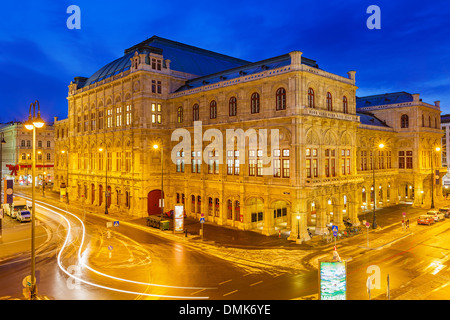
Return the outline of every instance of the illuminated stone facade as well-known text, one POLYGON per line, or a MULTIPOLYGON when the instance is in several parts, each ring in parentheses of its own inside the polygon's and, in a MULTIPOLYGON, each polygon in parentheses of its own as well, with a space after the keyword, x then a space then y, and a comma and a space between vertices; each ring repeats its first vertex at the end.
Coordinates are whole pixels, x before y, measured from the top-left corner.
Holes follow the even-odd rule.
POLYGON ((367 163, 372 158, 364 154, 381 140, 384 144, 383 165, 375 170, 376 186, 381 186, 380 207, 411 199, 401 192, 404 184, 413 186, 415 191, 426 190, 426 174, 430 175, 430 169, 421 169, 422 161, 419 155, 438 140, 439 129, 418 126, 416 118, 420 112, 439 116, 439 108, 415 100, 408 105, 371 108, 365 106, 360 114, 357 106, 355 72, 350 70, 345 78, 319 69, 315 61, 306 58, 298 51, 258 62, 252 63, 156 37, 152 38, 125 51, 124 56, 110 63, 89 78, 75 78, 69 86, 68 119, 55 120, 56 160, 56 190, 68 178, 70 199, 86 199, 85 204, 102 211, 105 204, 105 188, 110 189, 109 209, 140 217, 158 213, 161 188, 161 149, 154 149, 153 144, 163 145, 163 188, 165 196, 165 211, 172 210, 177 203, 184 203, 186 214, 198 218, 203 214, 208 222, 241 229, 259 231, 266 235, 291 230, 290 239, 309 239, 307 227, 316 235, 328 232, 327 225, 333 223, 343 228, 343 219, 347 218, 359 225, 358 214, 370 207, 369 191, 373 182, 373 173, 367 163), (227 130, 247 132, 245 150, 226 149, 227 130), (214 153, 203 152, 211 142, 207 132, 222 133, 221 162, 214 153), (171 136, 181 131, 190 133, 191 150, 184 150, 186 154, 172 152, 181 140, 171 136), (399 169, 398 151, 413 150, 413 168, 399 169), (398 115, 405 113, 409 116, 409 128, 401 129, 398 115), (267 154, 262 146, 252 144, 263 136, 266 129, 267 154), (271 159, 269 173, 263 172, 265 155, 271 159), (198 136, 193 127, 201 123, 201 132, 198 136), (279 133, 278 146, 270 137, 279 133))

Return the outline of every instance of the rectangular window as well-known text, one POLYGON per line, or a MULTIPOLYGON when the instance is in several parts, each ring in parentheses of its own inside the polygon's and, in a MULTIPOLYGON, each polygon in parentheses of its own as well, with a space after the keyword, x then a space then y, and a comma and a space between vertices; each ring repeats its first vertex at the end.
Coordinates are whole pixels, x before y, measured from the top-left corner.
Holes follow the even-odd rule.
POLYGON ((262 176, 263 174, 263 160, 261 159, 257 159, 257 176, 262 176))
POLYGON ((84 117, 84 131, 88 131, 89 129, 89 114, 85 114, 84 117))
POLYGON ((112 109, 108 109, 107 112, 107 128, 112 128, 112 121, 113 121, 112 117, 113 111, 112 109))
POLYGON ((99 130, 103 129, 104 124, 103 119, 103 111, 99 111, 98 114, 98 128, 99 130))
POLYGON ((107 170, 110 171, 112 170, 112 152, 107 152, 107 170))
POLYGON ((126 172, 130 172, 131 170, 131 152, 125 152, 125 170, 126 172))
POLYGON ((160 94, 162 93, 161 86, 161 81, 157 81, 157 93, 160 94))
POLYGON ((411 151, 406 151, 406 168, 408 169, 412 169, 413 167, 413 152, 411 151))
POLYGON ((162 124, 162 117, 161 112, 162 108, 161 104, 158 104, 152 103, 152 108, 151 106, 152 114, 152 123, 162 124))
POLYGON ((255 176, 256 170, 256 159, 249 159, 249 176, 255 176))
POLYGON ((283 159, 282 166, 283 174, 283 178, 290 178, 290 160, 288 159, 283 159))
POLYGON ((132 108, 131 105, 127 105, 126 108, 126 124, 127 126, 131 125, 132 117, 131 118, 132 114, 131 112, 132 108))
POLYGON ((281 160, 279 159, 273 159, 273 169, 274 171, 273 176, 276 177, 281 177, 281 160))
POLYGON ((116 110, 116 127, 120 127, 122 124, 122 107, 117 107, 116 110))
POLYGON ((405 167, 405 152, 403 151, 399 151, 399 155, 398 159, 399 163, 399 169, 404 169, 405 167))
POLYGON ((308 148, 306 150, 306 174, 307 178, 318 177, 318 154, 317 149, 313 148, 312 149, 308 148))
POLYGON ((122 169, 122 153, 120 152, 116 152, 116 170, 120 172, 122 169))

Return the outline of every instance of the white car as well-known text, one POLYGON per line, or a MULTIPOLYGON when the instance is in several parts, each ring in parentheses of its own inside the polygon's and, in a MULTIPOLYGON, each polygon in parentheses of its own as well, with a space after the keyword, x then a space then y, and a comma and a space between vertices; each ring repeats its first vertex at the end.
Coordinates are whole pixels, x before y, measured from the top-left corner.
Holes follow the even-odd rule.
POLYGON ((31 221, 31 215, 30 211, 26 210, 20 210, 17 214, 17 220, 21 222, 21 223, 25 221, 31 221))
POLYGON ((427 216, 428 215, 434 216, 433 217, 436 222, 441 221, 443 221, 445 218, 445 214, 437 210, 432 210, 427 212, 427 216))

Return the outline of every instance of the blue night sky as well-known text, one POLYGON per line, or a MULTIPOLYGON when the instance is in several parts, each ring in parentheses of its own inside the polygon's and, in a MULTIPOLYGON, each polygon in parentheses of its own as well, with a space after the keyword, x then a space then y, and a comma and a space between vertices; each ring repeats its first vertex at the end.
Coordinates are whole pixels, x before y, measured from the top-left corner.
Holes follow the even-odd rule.
POLYGON ((68 85, 75 76, 89 76, 109 62, 123 55, 124 50, 154 35, 251 61, 266 59, 297 50, 302 51, 304 56, 316 60, 320 68, 345 77, 348 70, 356 70, 357 96, 401 91, 420 93, 422 100, 431 104, 440 99, 443 114, 450 112, 450 3, 446 1, 364 0, 284 1, 246 1, 151 1, 147 0, 123 1, 29 1, 2 3, 0 25, 0 122, 27 120, 29 104, 38 98, 44 119, 52 121, 54 116, 66 118, 68 85), (367 8, 374 4, 381 8, 381 30, 371 30, 366 27, 367 8), (71 4, 81 7, 81 30, 69 30, 65 23, 70 15, 66 11, 71 4))

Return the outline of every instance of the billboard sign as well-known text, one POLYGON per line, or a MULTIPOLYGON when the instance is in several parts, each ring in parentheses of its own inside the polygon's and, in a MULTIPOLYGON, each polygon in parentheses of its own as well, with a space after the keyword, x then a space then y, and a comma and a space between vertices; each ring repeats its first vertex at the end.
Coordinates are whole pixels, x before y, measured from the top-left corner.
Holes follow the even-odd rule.
POLYGON ((346 261, 341 261, 323 260, 319 262, 319 296, 320 300, 346 300, 347 273, 346 270, 346 261))
POLYGON ((175 206, 174 215, 174 231, 177 232, 183 232, 184 228, 184 206, 182 205, 177 205, 175 206))

